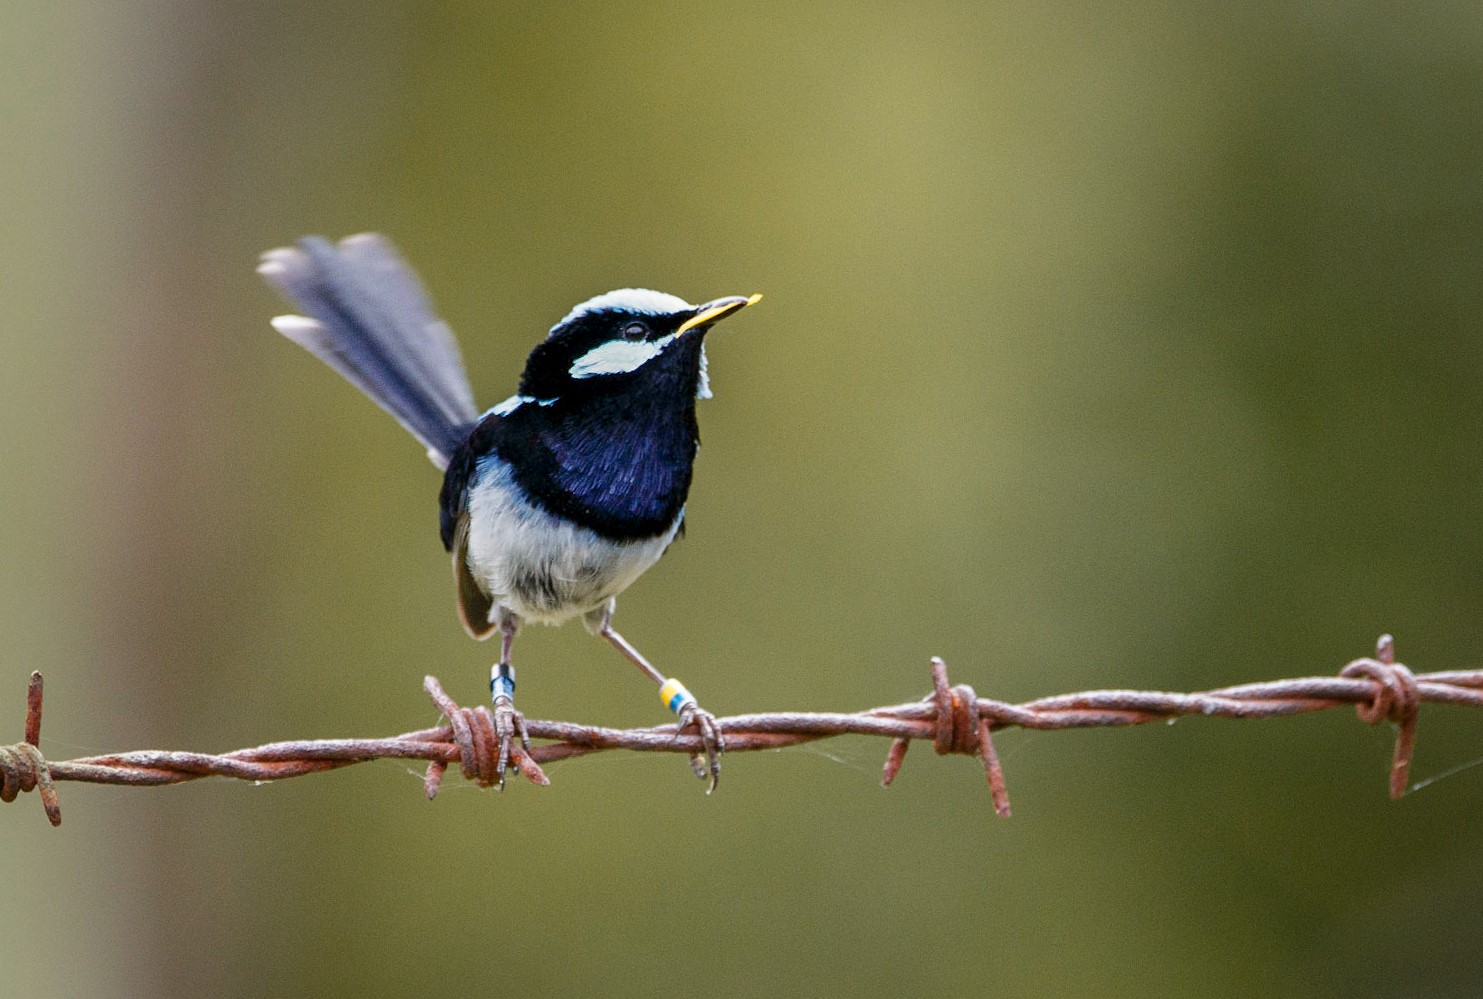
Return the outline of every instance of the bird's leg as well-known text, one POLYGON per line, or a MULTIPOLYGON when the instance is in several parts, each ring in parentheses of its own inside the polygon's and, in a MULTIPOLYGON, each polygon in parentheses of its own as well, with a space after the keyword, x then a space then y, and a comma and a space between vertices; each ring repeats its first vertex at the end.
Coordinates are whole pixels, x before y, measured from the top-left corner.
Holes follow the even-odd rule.
POLYGON ((592 623, 594 632, 609 642, 646 675, 660 685, 661 700, 677 715, 681 730, 693 727, 702 740, 704 753, 691 753, 691 767, 699 778, 709 780, 707 795, 717 788, 720 769, 719 756, 724 750, 724 739, 714 716, 700 707, 694 696, 675 678, 667 678, 650 663, 643 655, 611 626, 612 607, 611 603, 596 615, 592 623))
POLYGON ((496 767, 498 786, 503 790, 506 769, 514 749, 513 740, 518 735, 523 750, 528 753, 531 747, 524 716, 514 708, 515 672, 510 660, 514 639, 519 627, 519 620, 512 615, 505 615, 500 622, 501 640, 500 662, 492 668, 490 683, 496 734, 500 742, 499 754, 496 767))

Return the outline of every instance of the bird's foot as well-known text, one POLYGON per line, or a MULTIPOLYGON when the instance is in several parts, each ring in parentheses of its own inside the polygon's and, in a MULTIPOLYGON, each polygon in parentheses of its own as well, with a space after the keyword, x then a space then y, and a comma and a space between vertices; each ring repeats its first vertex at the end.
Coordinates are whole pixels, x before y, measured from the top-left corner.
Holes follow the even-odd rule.
POLYGON ((691 768, 700 779, 709 781, 706 794, 713 793, 718 784, 720 771, 720 756, 724 751, 724 741, 715 717, 703 709, 692 699, 677 710, 680 731, 693 727, 703 742, 703 752, 690 753, 691 768))
POLYGON ((549 780, 531 755, 531 744, 524 715, 514 708, 515 670, 507 661, 509 651, 508 644, 514 633, 510 630, 507 634, 503 660, 492 669, 490 686, 493 705, 494 738, 499 742, 495 766, 495 782, 500 790, 504 789, 506 771, 511 763, 532 782, 541 785, 549 785, 549 780))
POLYGON ((500 743, 496 763, 496 782, 500 790, 504 790, 506 770, 511 762, 522 772, 530 776, 532 772, 540 773, 540 768, 529 755, 531 745, 524 715, 513 707, 512 699, 500 695, 494 699, 493 711, 495 734, 500 743))

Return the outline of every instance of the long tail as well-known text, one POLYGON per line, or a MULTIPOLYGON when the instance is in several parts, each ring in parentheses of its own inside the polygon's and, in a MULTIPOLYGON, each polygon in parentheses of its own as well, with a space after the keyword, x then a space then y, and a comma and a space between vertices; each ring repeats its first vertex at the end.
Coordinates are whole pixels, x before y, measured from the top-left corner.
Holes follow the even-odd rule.
POLYGON ((479 419, 457 343, 449 327, 435 315, 420 281, 387 238, 378 234, 360 234, 343 239, 337 246, 320 237, 304 237, 295 248, 279 248, 264 253, 257 270, 283 297, 309 315, 282 315, 271 320, 278 331, 318 357, 393 416, 428 449, 429 458, 442 469, 479 419))

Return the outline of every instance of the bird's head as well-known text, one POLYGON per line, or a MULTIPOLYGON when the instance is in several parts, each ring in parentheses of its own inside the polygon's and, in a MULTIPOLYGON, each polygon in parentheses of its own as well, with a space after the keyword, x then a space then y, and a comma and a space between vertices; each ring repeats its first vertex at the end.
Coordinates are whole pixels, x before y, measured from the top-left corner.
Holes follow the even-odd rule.
POLYGON ((539 399, 563 398, 570 394, 621 386, 647 375, 662 375, 690 386, 697 398, 710 397, 703 340, 711 325, 760 299, 760 295, 721 298, 696 306, 670 294, 641 289, 621 289, 597 296, 573 308, 530 353, 519 390, 523 396, 539 399))

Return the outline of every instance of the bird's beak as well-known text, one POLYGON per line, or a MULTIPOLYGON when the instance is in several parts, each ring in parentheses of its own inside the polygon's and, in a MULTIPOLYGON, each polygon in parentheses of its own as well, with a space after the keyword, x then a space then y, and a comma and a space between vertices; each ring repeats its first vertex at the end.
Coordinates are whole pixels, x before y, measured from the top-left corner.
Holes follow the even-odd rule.
POLYGON ((744 307, 754 304, 762 298, 762 294, 754 294, 749 297, 733 296, 715 300, 697 307, 696 314, 679 326, 674 335, 679 337, 689 330, 699 327, 707 326, 744 307))

